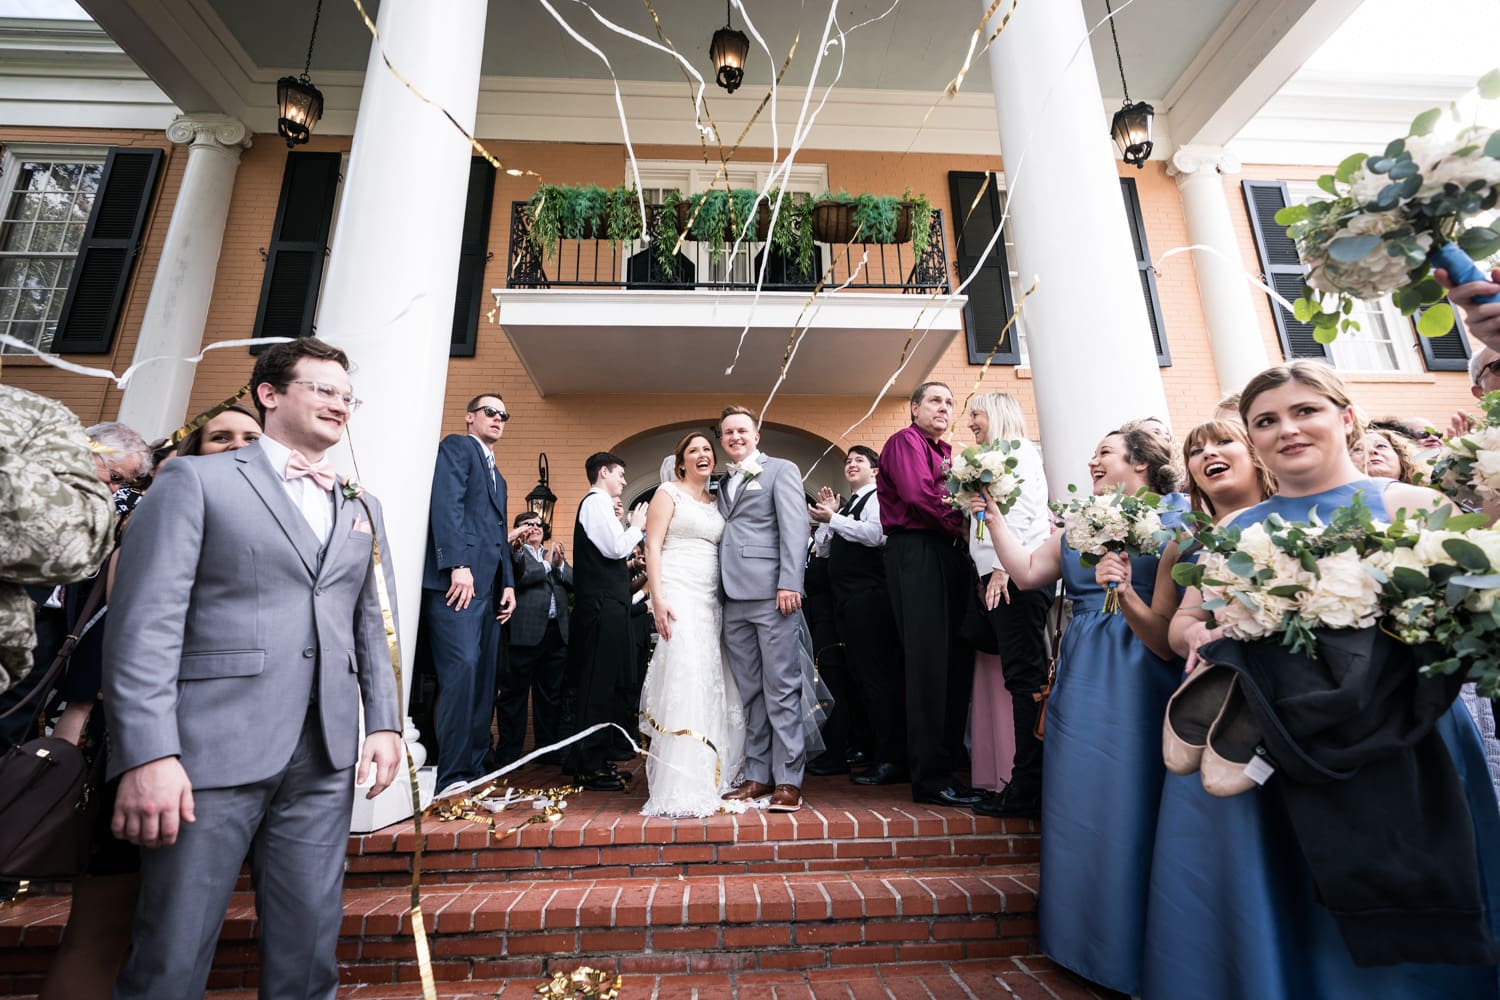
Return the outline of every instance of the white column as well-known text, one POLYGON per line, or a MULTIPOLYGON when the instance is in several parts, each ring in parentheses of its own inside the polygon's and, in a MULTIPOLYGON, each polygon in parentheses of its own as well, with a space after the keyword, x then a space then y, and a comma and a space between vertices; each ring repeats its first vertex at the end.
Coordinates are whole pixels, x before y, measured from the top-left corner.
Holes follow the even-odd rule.
POLYGON ((1220 175, 1239 173, 1239 160, 1220 147, 1186 146, 1175 151, 1169 159, 1168 174, 1175 178, 1182 200, 1189 242, 1212 249, 1191 253, 1221 395, 1239 391, 1252 376, 1270 365, 1241 259, 1241 251, 1220 175))
MULTIPOLYGON (((133 357, 135 363, 151 357, 190 358, 201 351, 229 207, 241 151, 252 144, 247 127, 236 119, 214 113, 178 116, 165 131, 173 143, 188 143, 187 161, 133 357)), ((196 367, 179 361, 161 361, 142 368, 132 378, 123 395, 118 419, 152 440, 173 430, 183 422, 196 367)))
MULTIPOLYGON (((319 336, 347 350, 353 363, 352 384, 365 403, 350 422, 348 447, 335 456, 342 471, 356 475, 381 500, 397 579, 404 675, 409 678, 417 629, 431 478, 441 427, 471 146, 435 106, 421 101, 386 67, 376 44, 372 41, 318 320, 319 336)), ((381 0, 377 26, 391 63, 420 91, 471 131, 474 127, 486 13, 486 0, 445 0, 439 17, 424 0, 381 0)), ((381 826, 396 814, 379 810, 373 821, 356 810, 355 825, 381 826)), ((410 795, 401 781, 382 800, 410 795)))
POLYGON ((1086 37, 1087 28, 1079 0, 1055 0, 1044 4, 1022 4, 989 55, 1020 283, 1024 289, 1036 275, 1042 283, 1024 307, 1046 469, 1054 495, 1065 492, 1068 482, 1085 483, 1085 465, 1100 437, 1127 419, 1166 413, 1166 404, 1128 228, 1103 101, 1086 37))

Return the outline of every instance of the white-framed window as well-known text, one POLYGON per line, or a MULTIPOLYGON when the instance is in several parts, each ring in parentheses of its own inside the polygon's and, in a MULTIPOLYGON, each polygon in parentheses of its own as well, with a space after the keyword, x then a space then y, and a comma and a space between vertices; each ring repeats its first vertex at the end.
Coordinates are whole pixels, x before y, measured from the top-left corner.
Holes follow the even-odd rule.
POLYGON ((74 266, 95 199, 108 147, 27 145, 6 146, 0 158, 0 298, 0 331, 44 351, 50 349, 74 266))
MULTIPOLYGON (((638 160, 641 192, 647 204, 659 204, 666 193, 674 189, 684 196, 701 193, 711 186, 763 190, 778 164, 731 162, 719 177, 720 166, 699 161, 638 160)), ((827 190, 827 164, 794 164, 777 185, 788 193, 818 195, 827 190)), ((728 259, 710 262, 705 255, 699 266, 710 267, 710 274, 698 276, 700 281, 753 283, 753 253, 741 252, 733 262, 732 274, 728 259)), ((636 182, 627 164, 625 183, 633 186, 636 182)), ((639 240, 631 247, 633 253, 646 245, 639 240)))
MULTIPOLYGON (((1402 316, 1389 295, 1378 300, 1356 301, 1350 318, 1359 324, 1359 329, 1340 333, 1330 346, 1331 361, 1338 370, 1346 372, 1421 372, 1423 367, 1415 346, 1416 333, 1410 318, 1402 316)), ((1313 181, 1287 181, 1289 204, 1295 204, 1326 196, 1313 181)))

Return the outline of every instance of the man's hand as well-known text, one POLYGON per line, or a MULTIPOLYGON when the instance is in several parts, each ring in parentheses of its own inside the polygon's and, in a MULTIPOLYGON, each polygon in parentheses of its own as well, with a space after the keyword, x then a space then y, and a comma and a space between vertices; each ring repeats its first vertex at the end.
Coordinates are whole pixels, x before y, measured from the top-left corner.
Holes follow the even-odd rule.
POLYGON ((403 753, 401 735, 393 731, 378 731, 367 734, 364 740, 356 774, 356 785, 363 785, 371 779, 370 768, 374 767, 374 783, 366 795, 366 799, 373 799, 390 786, 394 779, 403 753))
POLYGON ((639 529, 644 530, 647 513, 647 506, 644 504, 637 504, 630 512, 627 527, 630 529, 639 529))
POLYGON ((1477 421, 1470 413, 1460 410, 1451 417, 1447 437, 1456 438, 1465 436, 1477 427, 1477 421))
POLYGON ((191 783, 178 758, 174 756, 161 758, 128 770, 121 776, 111 827, 113 836, 141 847, 154 848, 168 847, 175 843, 181 823, 195 821, 191 783))
POLYGON ((446 605, 452 607, 457 611, 463 611, 468 607, 474 596, 474 585, 472 571, 466 567, 456 567, 450 570, 451 581, 446 596, 446 605))
POLYGON ((513 549, 518 550, 525 541, 530 529, 529 524, 523 524, 513 528, 508 533, 507 538, 513 549))
POLYGON ((501 623, 505 623, 511 618, 516 606, 514 587, 507 587, 502 590, 499 603, 499 609, 496 617, 501 623))
POLYGON ((809 515, 813 520, 821 524, 829 524, 833 515, 837 512, 837 502, 836 497, 825 498, 820 495, 818 505, 809 505, 808 509, 809 515))
POLYGON ((798 592, 791 590, 777 590, 776 595, 776 603, 778 611, 784 616, 790 616, 801 608, 802 595, 798 592))
POLYGON ((555 543, 551 551, 551 564, 554 570, 561 569, 564 564, 565 560, 563 545, 559 542, 555 543))

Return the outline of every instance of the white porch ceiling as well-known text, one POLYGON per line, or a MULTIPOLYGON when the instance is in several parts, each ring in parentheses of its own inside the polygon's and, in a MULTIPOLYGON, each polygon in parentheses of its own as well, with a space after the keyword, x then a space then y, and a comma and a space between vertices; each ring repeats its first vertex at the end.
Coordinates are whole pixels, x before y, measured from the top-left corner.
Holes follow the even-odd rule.
POLYGON ((764 292, 752 312, 753 292, 539 289, 499 289, 492 292, 499 308, 497 320, 540 394, 765 394, 776 381, 786 347, 800 318, 808 327, 778 392, 789 395, 875 396, 898 367, 909 338, 912 344, 908 362, 890 390, 898 397, 911 392, 932 369, 959 330, 966 296, 940 297, 840 291, 803 316, 807 292, 764 292), (728 374, 744 324, 752 321, 739 362, 728 374))

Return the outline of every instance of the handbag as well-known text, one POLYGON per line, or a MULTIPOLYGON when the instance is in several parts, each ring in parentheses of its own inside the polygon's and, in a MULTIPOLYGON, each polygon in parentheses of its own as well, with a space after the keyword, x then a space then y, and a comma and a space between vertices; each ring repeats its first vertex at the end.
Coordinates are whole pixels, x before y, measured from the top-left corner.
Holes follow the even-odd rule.
POLYGON ((1032 693, 1033 700, 1038 703, 1037 719, 1033 729, 1034 737, 1040 741, 1044 740, 1047 704, 1056 679, 1062 638, 1068 615, 1068 601, 1059 593, 1048 610, 1045 629, 1048 653, 1047 679, 1040 691, 1032 693))
MULTIPOLYGON (((57 737, 43 736, 11 748, 0 760, 0 877, 15 879, 70 879, 82 873, 88 862, 93 824, 98 808, 105 753, 100 749, 90 761, 79 746, 57 737)), ((28 694, 3 715, 12 715, 38 693, 48 691, 66 666, 80 638, 96 620, 94 612, 103 595, 105 576, 101 574, 45 676, 28 694)))

